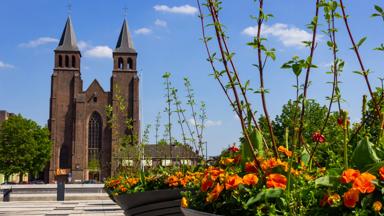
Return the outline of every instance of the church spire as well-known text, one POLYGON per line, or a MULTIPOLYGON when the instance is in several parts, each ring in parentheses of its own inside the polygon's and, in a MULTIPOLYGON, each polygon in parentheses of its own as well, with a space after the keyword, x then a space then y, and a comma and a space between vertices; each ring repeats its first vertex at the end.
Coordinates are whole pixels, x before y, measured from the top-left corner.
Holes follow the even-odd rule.
POLYGON ((63 51, 79 51, 77 44, 76 36, 73 27, 72 22, 70 16, 68 16, 60 41, 58 46, 56 49, 56 50, 63 51))
POLYGON ((114 52, 121 53, 136 53, 135 49, 134 48, 133 43, 129 30, 128 25, 126 20, 124 20, 119 37, 114 52))

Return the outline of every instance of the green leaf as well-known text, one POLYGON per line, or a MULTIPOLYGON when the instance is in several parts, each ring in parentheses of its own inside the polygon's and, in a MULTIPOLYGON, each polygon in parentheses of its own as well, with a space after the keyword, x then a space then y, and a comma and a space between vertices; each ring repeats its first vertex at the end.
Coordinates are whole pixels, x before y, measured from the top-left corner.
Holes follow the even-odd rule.
POLYGON ((384 13, 383 9, 379 6, 377 5, 374 6, 374 7, 376 10, 377 11, 380 13, 384 13))
POLYGON ((292 69, 295 75, 298 76, 301 74, 302 70, 302 65, 298 64, 293 64, 292 67, 292 69))
POLYGON ((310 156, 310 155, 306 149, 304 149, 301 154, 302 158, 301 158, 304 163, 307 164, 308 164, 310 156))
POLYGON ((359 41, 356 45, 357 49, 358 48, 366 41, 367 37, 363 37, 363 38, 359 40, 359 41))
POLYGON ((382 44, 378 47, 373 49, 379 51, 384 51, 384 44, 382 44))
POLYGON ((269 188, 271 189, 267 189, 260 192, 255 196, 250 198, 245 205, 248 207, 253 204, 259 201, 267 200, 271 199, 275 199, 279 198, 283 194, 283 190, 282 189, 274 188, 269 188))
POLYGON ((380 161, 374 149, 374 144, 370 142, 368 137, 366 137, 359 141, 359 142, 353 152, 351 160, 353 164, 359 168, 359 169, 363 169, 368 166, 376 163, 380 161))

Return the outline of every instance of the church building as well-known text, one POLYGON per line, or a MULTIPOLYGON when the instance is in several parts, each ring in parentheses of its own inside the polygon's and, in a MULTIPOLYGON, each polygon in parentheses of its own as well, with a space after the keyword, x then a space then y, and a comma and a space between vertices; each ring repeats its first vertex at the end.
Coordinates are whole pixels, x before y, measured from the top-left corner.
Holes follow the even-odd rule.
POLYGON ((54 51, 54 67, 51 81, 50 114, 48 124, 51 134, 51 140, 53 141, 52 156, 49 166, 48 181, 52 183, 55 179, 55 172, 59 169, 66 169, 71 173, 73 183, 92 179, 100 181, 114 173, 117 163, 113 159, 113 154, 116 150, 120 134, 131 133, 139 137, 140 128, 139 105, 139 79, 136 68, 137 64, 137 53, 134 48, 127 21, 124 20, 113 54, 113 65, 110 82, 110 90, 106 92, 96 79, 84 90, 81 75, 81 53, 77 45, 76 36, 71 19, 68 16, 61 38, 57 47, 54 51), (115 115, 115 127, 111 127, 107 111, 107 105, 115 115), (126 119, 131 119, 132 130, 127 132, 126 119))

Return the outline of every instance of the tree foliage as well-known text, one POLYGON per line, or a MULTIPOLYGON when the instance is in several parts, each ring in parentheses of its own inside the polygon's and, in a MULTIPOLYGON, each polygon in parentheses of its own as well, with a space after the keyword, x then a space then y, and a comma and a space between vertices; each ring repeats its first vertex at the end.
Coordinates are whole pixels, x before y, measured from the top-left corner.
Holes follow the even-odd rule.
POLYGON ((36 174, 44 169, 50 159, 52 142, 49 137, 49 130, 45 127, 41 127, 36 122, 24 118, 20 115, 11 116, 11 117, 0 125, 0 172, 8 176, 15 173, 25 173, 36 174))

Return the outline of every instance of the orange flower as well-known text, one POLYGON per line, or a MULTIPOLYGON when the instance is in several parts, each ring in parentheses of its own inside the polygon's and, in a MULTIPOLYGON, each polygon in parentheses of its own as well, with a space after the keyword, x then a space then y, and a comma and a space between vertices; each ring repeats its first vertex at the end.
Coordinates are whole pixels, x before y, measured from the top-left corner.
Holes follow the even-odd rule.
POLYGON ((283 153, 288 157, 291 157, 292 155, 292 151, 290 151, 283 146, 279 146, 278 151, 282 152, 283 153))
POLYGON ((360 171, 352 169, 348 169, 344 171, 343 172, 341 178, 341 182, 347 184, 345 183, 354 182, 356 178, 360 176, 360 171))
POLYGON ((278 174, 270 174, 267 178, 267 184, 266 182, 267 188, 280 188, 285 189, 286 187, 287 179, 284 175, 278 174))
POLYGON ((234 159, 232 158, 225 158, 221 159, 220 163, 223 165, 228 165, 234 162, 234 159))
POLYGON ((243 183, 242 180, 241 176, 240 178, 237 174, 235 175, 229 176, 226 178, 225 187, 228 190, 234 188, 235 190, 238 186, 238 185, 243 183))
POLYGON ((221 192, 224 188, 224 186, 223 186, 218 183, 217 183, 213 190, 209 193, 208 194, 206 198, 206 202, 209 203, 210 203, 216 200, 219 196, 221 192))
POLYGON ((181 202, 181 206, 184 208, 188 208, 188 199, 187 201, 186 197, 182 197, 181 202))
POLYGON ((380 180, 383 180, 384 182, 384 167, 381 167, 379 170, 380 180))
POLYGON ((125 192, 127 191, 127 188, 123 185, 120 186, 120 191, 124 193, 125 192))
POLYGON ((215 181, 219 176, 224 174, 226 172, 222 169, 221 169, 214 167, 208 167, 208 168, 205 173, 205 176, 210 176, 213 181, 215 181))
POLYGON ((253 162, 246 162, 245 165, 245 171, 249 173, 257 173, 258 171, 257 167, 256 166, 255 161, 251 161, 253 162))
POLYGON ((375 201, 372 206, 372 209, 376 212, 380 212, 382 208, 382 203, 379 201, 375 201))
POLYGON ((258 177, 254 174, 248 174, 244 176, 243 175, 243 180, 242 180, 245 185, 256 185, 258 182, 258 177))
POLYGON ((329 196, 327 200, 327 203, 331 206, 338 203, 341 199, 340 195, 338 194, 334 194, 330 196, 329 196))
POLYGON ((139 181, 139 178, 128 178, 127 180, 128 184, 132 187, 136 185, 139 181))
POLYGON ((201 187, 201 191, 205 192, 208 191, 209 188, 213 186, 214 181, 213 181, 208 177, 204 177, 202 180, 201 187))
POLYGON ((271 158, 265 161, 263 161, 262 165, 261 163, 261 167, 265 172, 267 169, 271 169, 276 167, 277 165, 278 167, 278 162, 275 158, 271 158))
POLYGON ((353 188, 348 191, 344 193, 343 200, 345 206, 349 208, 354 208, 356 204, 359 200, 359 190, 353 188))
POLYGON ((176 187, 180 184, 178 182, 179 180, 177 176, 169 176, 167 180, 169 186, 172 187, 176 187))
POLYGON ((358 190, 362 193, 370 193, 374 191, 375 190, 375 186, 372 181, 376 179, 376 177, 371 174, 367 172, 365 172, 355 179, 354 183, 353 184, 353 188, 357 189, 358 190))

